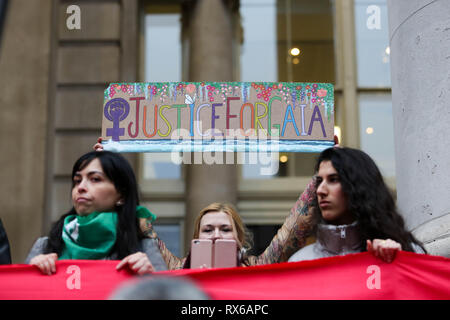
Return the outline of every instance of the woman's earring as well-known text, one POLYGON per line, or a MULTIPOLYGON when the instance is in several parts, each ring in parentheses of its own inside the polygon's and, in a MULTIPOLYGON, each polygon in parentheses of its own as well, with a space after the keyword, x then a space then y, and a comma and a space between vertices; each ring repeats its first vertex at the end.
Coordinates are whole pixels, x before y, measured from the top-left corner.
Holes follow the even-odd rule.
POLYGON ((117 200, 116 206, 120 206, 124 204, 123 201, 124 200, 119 200, 118 202, 117 200))

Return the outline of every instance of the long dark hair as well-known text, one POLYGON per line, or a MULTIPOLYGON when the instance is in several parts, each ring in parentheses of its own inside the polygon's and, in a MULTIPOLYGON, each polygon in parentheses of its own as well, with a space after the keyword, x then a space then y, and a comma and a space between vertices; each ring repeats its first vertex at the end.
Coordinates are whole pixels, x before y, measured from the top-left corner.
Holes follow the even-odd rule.
MULTIPOLYGON (((112 182, 124 201, 123 205, 114 207, 118 215, 117 234, 117 239, 113 251, 117 253, 120 260, 130 254, 138 251, 138 246, 139 240, 142 236, 139 230, 138 220, 136 216, 136 208, 139 203, 139 198, 138 189, 134 172, 127 160, 119 154, 106 151, 92 151, 82 156, 75 162, 72 172, 72 189, 74 186, 73 179, 76 173, 85 168, 89 163, 95 159, 99 159, 103 170, 105 174, 112 182)), ((73 206, 70 211, 65 214, 58 220, 53 225, 49 233, 49 239, 46 252, 61 254, 64 247, 64 243, 62 239, 62 234, 64 219, 68 216, 77 214, 73 206)))
MULTIPOLYGON (((381 173, 377 166, 370 156, 360 150, 349 148, 330 148, 325 150, 320 154, 316 164, 315 171, 318 172, 321 162, 326 161, 330 161, 338 174, 344 194, 347 196, 349 210, 358 222, 359 229, 361 233, 362 243, 362 247, 366 248, 366 240, 381 239, 391 239, 401 243, 402 250, 414 252, 412 244, 416 244, 426 252, 425 248, 410 232, 406 230, 404 220, 397 209, 393 195, 385 183, 381 173)), ((320 212, 316 199, 315 203, 316 213, 320 212)))

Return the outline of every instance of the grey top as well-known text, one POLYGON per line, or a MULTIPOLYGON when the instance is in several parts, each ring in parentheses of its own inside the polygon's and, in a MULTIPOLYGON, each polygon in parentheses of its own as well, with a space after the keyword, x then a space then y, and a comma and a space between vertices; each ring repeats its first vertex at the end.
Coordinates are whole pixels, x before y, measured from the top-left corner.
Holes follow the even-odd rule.
MULTIPOLYGON (((167 270, 167 266, 161 255, 156 239, 145 238, 140 241, 140 251, 145 253, 148 257, 154 267, 155 271, 160 271, 167 270)), ((36 241, 30 251, 25 261, 28 265, 32 258, 40 254, 44 254, 46 246, 48 241, 48 237, 39 237, 36 241)), ((104 259, 106 260, 118 260, 117 252, 114 252, 104 259)))
POLYGON ((290 257, 288 261, 293 262, 316 259, 326 257, 362 252, 364 249, 361 244, 361 240, 357 226, 356 220, 354 223, 347 225, 342 225, 320 224, 318 226, 316 237, 316 242, 299 250, 290 257))
MULTIPOLYGON (((351 224, 347 225, 334 225, 321 223, 318 226, 316 237, 316 242, 299 250, 289 258, 288 262, 296 262, 305 260, 309 260, 340 255, 363 252, 365 249, 364 243, 362 243, 359 231, 357 225, 357 220, 351 224)), ((413 243, 412 246, 416 253, 424 253, 420 246, 413 243)))

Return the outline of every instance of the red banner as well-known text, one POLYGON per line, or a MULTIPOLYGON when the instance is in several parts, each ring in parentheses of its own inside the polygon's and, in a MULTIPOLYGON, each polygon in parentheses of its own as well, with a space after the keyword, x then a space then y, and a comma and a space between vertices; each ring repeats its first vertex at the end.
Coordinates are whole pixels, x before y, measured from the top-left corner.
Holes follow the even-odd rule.
MULTIPOLYGON (((247 300, 340 299, 358 300, 363 299, 450 299, 450 259, 442 257, 400 252, 392 264, 385 263, 366 252, 362 253, 293 263, 286 263, 240 268, 201 270, 180 270, 154 273, 160 275, 176 276, 183 275, 190 277, 214 299, 225 300, 247 300)), ((25 265, 0 266, 0 299, 80 299, 84 300, 95 299, 107 299, 112 292, 125 281, 134 278, 128 271, 116 271, 117 261, 66 260, 57 262, 57 273, 51 276, 43 275, 36 267, 25 265)))

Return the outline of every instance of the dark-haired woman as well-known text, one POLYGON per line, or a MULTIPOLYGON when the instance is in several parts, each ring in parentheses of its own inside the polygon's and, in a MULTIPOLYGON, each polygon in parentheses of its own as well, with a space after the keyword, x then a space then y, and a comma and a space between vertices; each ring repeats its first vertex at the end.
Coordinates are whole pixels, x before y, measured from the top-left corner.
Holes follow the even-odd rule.
POLYGON ((61 217, 52 227, 48 236, 40 238, 34 244, 25 262, 37 266, 42 272, 49 275, 56 272, 55 261, 58 259, 121 260, 116 269, 128 266, 133 271, 139 274, 143 274, 156 270, 166 270, 167 268, 158 248, 156 240, 146 237, 146 232, 152 232, 151 222, 155 217, 150 211, 139 205, 138 189, 134 173, 127 160, 119 154, 105 151, 100 153, 94 151, 81 156, 75 163, 72 172, 72 209, 61 217))
POLYGON ((426 252, 422 245, 405 227, 404 220, 397 210, 394 199, 384 181, 379 169, 371 158, 364 151, 348 148, 328 148, 321 153, 316 164, 316 198, 314 202, 316 223, 315 230, 316 242, 299 250, 289 258, 289 262, 315 259, 330 256, 369 251, 386 262, 392 262, 398 250, 402 250, 420 253, 426 252))

